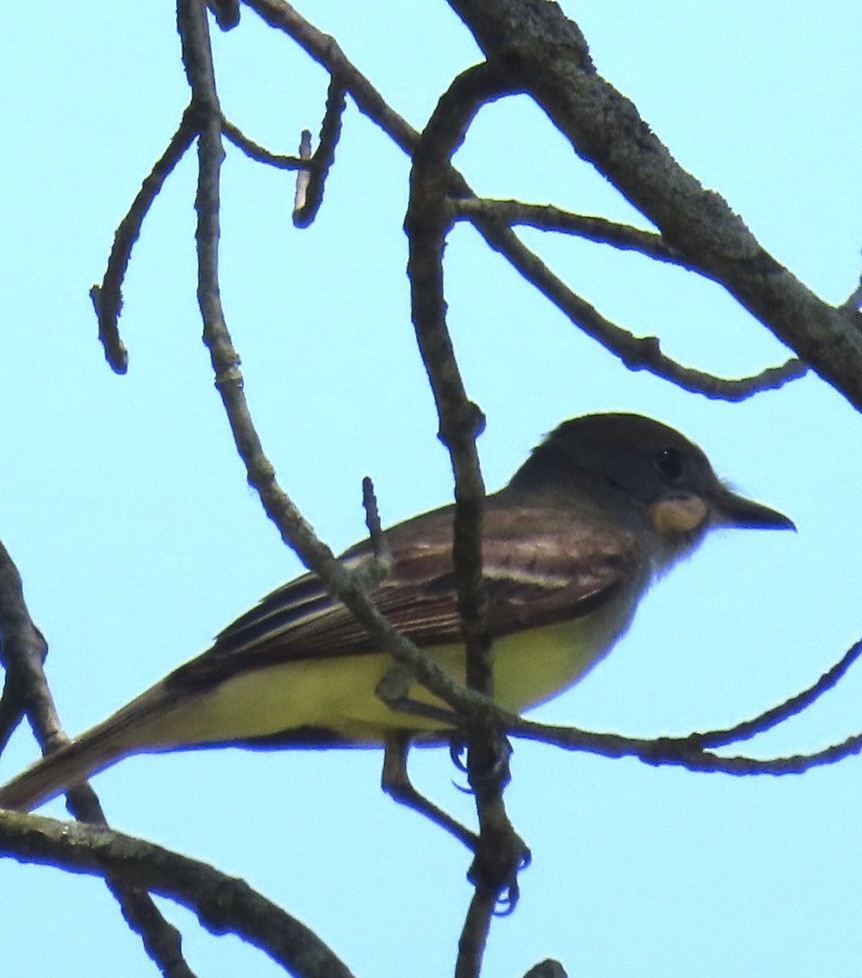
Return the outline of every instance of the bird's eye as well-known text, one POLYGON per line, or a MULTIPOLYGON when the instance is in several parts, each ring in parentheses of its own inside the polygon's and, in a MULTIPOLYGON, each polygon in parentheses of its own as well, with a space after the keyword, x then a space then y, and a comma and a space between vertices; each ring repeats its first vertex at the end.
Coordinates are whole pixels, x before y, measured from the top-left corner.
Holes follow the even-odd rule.
POLYGON ((670 481, 676 481, 682 476, 684 467, 684 462, 682 453, 677 449, 673 447, 666 447, 659 452, 656 459, 658 467, 663 475, 670 481))

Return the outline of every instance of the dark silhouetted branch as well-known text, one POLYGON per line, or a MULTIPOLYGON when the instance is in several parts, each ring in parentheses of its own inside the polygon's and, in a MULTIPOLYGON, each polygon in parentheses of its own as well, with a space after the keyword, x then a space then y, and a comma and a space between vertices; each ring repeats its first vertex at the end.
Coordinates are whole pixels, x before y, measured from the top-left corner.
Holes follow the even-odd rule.
POLYGON ((456 219, 474 221, 478 218, 490 219, 509 226, 527 226, 546 231, 554 231, 574 235, 594 242, 607 244, 621 250, 636 251, 652 259, 686 267, 682 258, 665 242, 660 234, 643 230, 596 216, 583 215, 567 211, 551 205, 528 204, 517 200, 500 200, 470 197, 452 199, 451 205, 456 219))
MULTIPOLYGON (((782 366, 769 368, 751 377, 727 380, 678 363, 661 353, 658 339, 653 337, 639 338, 607 320, 591 305, 578 296, 545 266, 538 256, 525 246, 510 227, 499 219, 475 213, 471 218, 485 241, 533 284, 575 324, 616 356, 631 370, 647 370, 691 392, 722 400, 740 401, 764 390, 776 388, 805 374, 805 366, 800 360, 790 360, 782 366)), ((385 132, 408 155, 414 154, 419 135, 407 121, 391 108, 370 81, 349 61, 333 38, 319 31, 284 0, 245 0, 269 25, 287 34, 315 60, 337 77, 359 109, 385 132)), ((458 171, 449 169, 449 197, 467 200, 475 196, 458 171)), ((714 279, 689 257, 684 264, 714 279)), ((679 250, 665 241, 673 253, 679 250)))
POLYGON ((238 126, 223 117, 221 124, 222 132, 227 139, 247 156, 254 161, 280 169, 291 171, 296 170, 307 170, 310 166, 309 161, 298 156, 281 155, 274 153, 252 140, 240 130, 238 126))
POLYGON ((854 644, 840 660, 807 689, 751 719, 722 730, 715 730, 693 735, 704 748, 714 748, 747 740, 776 726, 810 706, 827 691, 835 687, 840 680, 862 653, 862 641, 854 644))
POLYGON ((608 83, 594 68, 584 35, 558 4, 513 0, 448 0, 489 60, 504 59, 524 90, 581 157, 605 176, 631 205, 635 206, 691 268, 722 286, 785 345, 858 408, 862 408, 862 313, 826 304, 762 247, 751 231, 719 194, 704 188, 698 180, 679 165, 630 100, 608 83))
MULTIPOLYGON (((459 608, 466 647, 466 685, 488 697, 493 697, 493 650, 487 622, 488 598, 482 575, 482 528, 485 491, 475 442, 485 424, 482 412, 467 396, 456 360, 445 316, 443 249, 451 221, 447 193, 451 160, 481 106, 511 92, 507 77, 494 66, 483 63, 459 75, 440 99, 414 151, 407 216, 408 258, 412 316, 418 344, 437 406, 440 437, 450 453, 455 480, 454 559, 459 608)), ((504 892, 507 905, 514 908, 518 894, 517 874, 527 858, 526 846, 513 829, 505 809, 502 792, 508 780, 508 745, 495 722, 468 727, 468 777, 475 797, 480 833, 469 877, 475 888, 459 943, 456 978, 478 978, 492 916, 504 892)))
POLYGON ((164 152, 144 181, 129 210, 117 228, 102 284, 91 287, 90 294, 98 320, 99 339, 103 346, 107 362, 116 373, 125 373, 128 365, 127 350, 119 335, 118 321, 122 306, 122 285, 134 245, 138 238, 145 217, 168 176, 191 145, 196 133, 190 114, 186 110, 175 133, 164 152))
MULTIPOLYGON (((42 668, 47 652, 47 646, 41 633, 32 621, 24 599, 20 575, 6 549, 0 543, 0 657, 6 669, 2 712, 9 714, 16 712, 19 718, 26 712, 42 752, 47 753, 69 742, 63 730, 42 668)), ((130 927, 140 936, 148 954, 165 976, 172 978, 194 978, 182 956, 179 934, 165 919, 146 892, 107 876, 106 883, 119 904, 123 915, 130 927)), ((77 818, 104 825, 105 818, 95 794, 88 785, 80 785, 67 793, 67 807, 77 818)))
POLYGON ((321 127, 319 144, 311 159, 313 166, 309 169, 300 204, 298 192, 293 215, 293 223, 298 228, 306 228, 312 223, 317 214, 322 203, 326 179, 335 159, 335 150, 340 137, 342 117, 346 107, 345 90, 335 76, 332 76, 328 89, 324 116, 321 127))
POLYGON ((115 832, 105 827, 60 822, 39 816, 0 811, 0 854, 25 862, 62 866, 75 872, 123 880, 123 886, 144 888, 171 899, 194 912, 204 927, 217 936, 230 932, 263 951, 297 978, 353 978, 348 969, 313 932, 270 901, 253 890, 242 880, 229 877, 205 864, 144 841, 115 832))

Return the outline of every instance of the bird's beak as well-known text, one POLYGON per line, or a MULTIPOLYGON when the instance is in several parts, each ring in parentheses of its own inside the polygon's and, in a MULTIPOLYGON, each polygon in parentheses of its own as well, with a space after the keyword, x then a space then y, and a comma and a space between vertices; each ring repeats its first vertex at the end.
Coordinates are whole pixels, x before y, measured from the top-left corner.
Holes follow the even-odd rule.
POLYGON ((717 516, 716 522, 721 525, 739 528, 770 529, 783 529, 796 530, 795 524, 783 514, 764 505, 736 494, 726 488, 713 500, 713 509, 717 516))

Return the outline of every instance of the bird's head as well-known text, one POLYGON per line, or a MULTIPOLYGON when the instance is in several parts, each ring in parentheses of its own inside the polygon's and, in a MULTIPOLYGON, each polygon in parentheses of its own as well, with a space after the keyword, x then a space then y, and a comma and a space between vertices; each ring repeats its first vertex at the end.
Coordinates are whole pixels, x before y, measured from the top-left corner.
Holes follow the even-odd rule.
POLYGON ((623 524, 635 531, 653 533, 668 557, 679 556, 698 542, 709 528, 716 526, 769 529, 795 529, 793 522, 779 512, 736 493, 717 477, 704 451, 673 429, 649 418, 633 414, 615 413, 590 415, 567 421, 556 428, 534 451, 509 484, 511 491, 550 496, 560 505, 569 499, 574 507, 623 524))

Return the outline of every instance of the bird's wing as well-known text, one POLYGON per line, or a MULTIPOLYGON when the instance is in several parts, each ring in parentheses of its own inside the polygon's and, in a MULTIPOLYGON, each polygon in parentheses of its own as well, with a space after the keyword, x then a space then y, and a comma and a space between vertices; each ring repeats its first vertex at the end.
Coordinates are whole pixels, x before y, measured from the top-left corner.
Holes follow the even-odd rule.
MULTIPOLYGON (((180 668, 75 741, 56 751, 0 789, 0 806, 27 810, 129 754, 144 749, 164 749, 203 741, 183 738, 175 730, 184 708, 226 680, 267 665, 325 657, 354 656, 376 651, 365 632, 341 603, 330 598, 318 579, 308 574, 275 591, 219 635, 211 650, 180 668)), ((489 624, 494 637, 588 615, 648 572, 647 562, 634 537, 624 531, 588 525, 559 509, 491 507, 486 510, 483 536, 484 570, 490 599, 489 624)), ((420 645, 441 645, 459 640, 460 629, 451 552, 452 508, 426 514, 392 529, 386 536, 394 561, 393 573, 374 592, 377 605, 396 627, 420 645)), ((348 566, 360 566, 372 558, 369 546, 363 544, 348 551, 344 558, 348 566)), ((245 743, 251 738, 238 735, 227 739, 245 743)))
MULTIPOLYGON (((495 639, 516 631, 583 617, 613 598, 622 586, 645 573, 645 558, 633 534, 614 527, 585 523, 570 512, 554 508, 489 506, 485 513, 483 532, 483 569, 489 597, 489 628, 495 639)), ((210 685, 243 670, 304 659, 356 655, 378 651, 360 624, 342 603, 332 598, 316 575, 304 575, 276 590, 222 632, 208 652, 175 671, 169 678, 183 685, 210 685)), ((398 630, 422 647, 458 642, 461 631, 451 550, 453 506, 421 515, 389 530, 386 537, 394 568, 373 594, 377 607, 398 630)), ((371 546, 366 542, 348 550, 342 557, 348 567, 357 568, 371 561, 371 546)))

